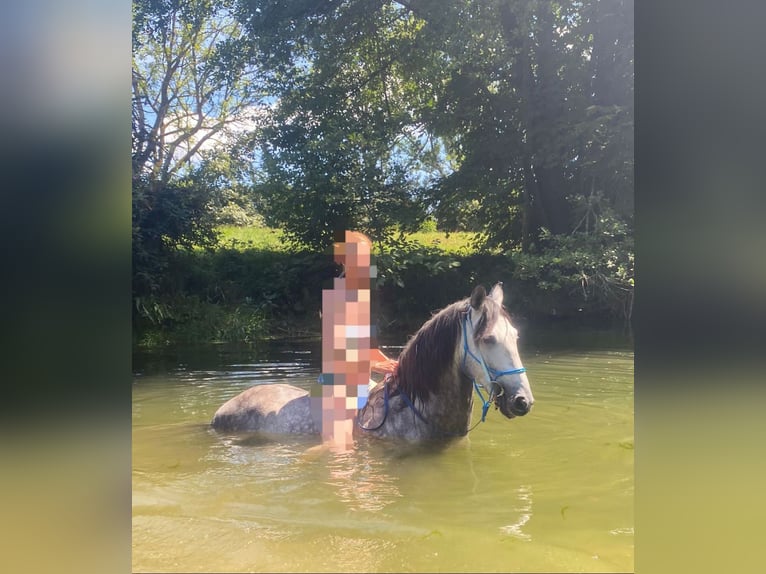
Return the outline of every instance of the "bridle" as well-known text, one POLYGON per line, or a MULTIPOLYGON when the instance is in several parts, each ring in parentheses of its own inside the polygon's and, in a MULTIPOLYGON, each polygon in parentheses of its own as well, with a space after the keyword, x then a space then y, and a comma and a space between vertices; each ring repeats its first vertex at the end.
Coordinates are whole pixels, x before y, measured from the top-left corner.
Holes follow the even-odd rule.
MULTIPOLYGON (((475 378, 470 378, 475 390, 482 402, 482 415, 480 420, 467 431, 473 430, 479 423, 485 421, 490 405, 494 403, 497 409, 496 399, 504 394, 504 389, 497 380, 500 376, 525 373, 527 369, 523 367, 499 371, 487 365, 480 352, 478 356, 469 349, 466 324, 471 323, 471 328, 473 333, 473 325, 470 315, 470 304, 466 310, 466 316, 463 322, 463 346, 464 354, 462 362, 462 371, 466 376, 470 376, 467 372, 466 363, 469 356, 481 365, 485 373, 491 389, 488 399, 485 399, 475 378), (495 388, 500 388, 500 393, 496 392, 495 388)), ((384 415, 379 424, 373 427, 364 427, 359 419, 356 424, 364 431, 374 431, 380 429, 386 421, 389 410, 389 389, 388 385, 393 376, 390 372, 383 381, 384 405, 384 415)), ((422 414, 415 406, 406 393, 399 393, 406 404, 425 425, 429 424, 422 414)))
POLYGON ((489 399, 485 399, 475 378, 471 377, 474 388, 482 402, 482 412, 481 423, 485 420, 488 411, 491 404, 495 403, 496 399, 504 394, 504 389, 497 380, 500 376, 525 373, 526 369, 523 367, 499 371, 487 365, 480 352, 478 356, 470 350, 468 343, 467 326, 470 321, 472 332, 474 328, 471 317, 470 308, 470 304, 466 310, 466 316, 463 322, 463 340, 464 354, 462 364, 462 369, 466 376, 470 376, 467 371, 466 367, 467 359, 469 356, 481 365, 483 369, 490 387, 489 392, 489 399), (500 392, 495 392, 498 387, 500 392))

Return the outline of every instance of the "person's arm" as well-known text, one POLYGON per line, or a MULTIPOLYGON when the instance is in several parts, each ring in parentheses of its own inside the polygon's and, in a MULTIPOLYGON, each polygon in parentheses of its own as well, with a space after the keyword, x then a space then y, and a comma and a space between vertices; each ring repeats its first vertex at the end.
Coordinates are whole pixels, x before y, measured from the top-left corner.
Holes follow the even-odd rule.
POLYGON ((375 348, 370 350, 371 364, 371 371, 376 373, 385 374, 393 373, 398 363, 398 360, 391 359, 384 354, 379 349, 375 348))

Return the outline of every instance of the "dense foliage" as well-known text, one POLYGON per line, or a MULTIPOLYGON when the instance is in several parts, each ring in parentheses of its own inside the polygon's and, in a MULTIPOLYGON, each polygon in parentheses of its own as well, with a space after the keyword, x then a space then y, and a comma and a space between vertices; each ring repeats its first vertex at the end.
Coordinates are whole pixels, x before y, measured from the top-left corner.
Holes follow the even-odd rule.
MULTIPOLYGON (((142 0, 134 2, 133 67, 134 295, 139 316, 160 323, 144 302, 193 297, 206 304, 246 305, 262 314, 280 309, 289 315, 295 293, 275 278, 283 270, 260 258, 258 270, 285 288, 279 296, 264 289, 226 289, 226 302, 199 283, 181 281, 205 254, 192 249, 215 246, 215 225, 263 223, 282 230, 299 263, 306 263, 298 253, 325 253, 336 230, 353 228, 369 233, 382 247, 380 293, 390 315, 434 305, 415 297, 409 286, 420 286, 433 295, 437 277, 456 287, 476 280, 513 279, 526 294, 518 300, 522 308, 566 314, 608 312, 630 319, 633 288, 633 4, 631 0, 290 0, 142 0), (405 243, 402 235, 424 226, 479 232, 472 261, 405 243), (477 257, 500 257, 487 268, 477 257), (502 275, 484 278, 485 269, 502 275)), ((238 275, 226 275, 231 283, 250 284, 247 256, 210 254, 211 258, 241 257, 238 275)), ((205 276, 211 285, 221 285, 218 268, 205 276)))
POLYGON ((577 225, 576 203, 599 197, 629 225, 632 219, 633 34, 631 1, 617 0, 593 2, 530 0, 489 0, 469 2, 444 0, 312 2, 277 2, 265 0, 247 2, 248 26, 258 40, 264 66, 277 99, 272 124, 261 141, 274 219, 296 237, 318 246, 328 241, 333 226, 355 226, 380 234, 394 212, 403 222, 411 219, 410 201, 435 212, 442 226, 456 228, 466 212, 473 210, 473 225, 484 233, 487 245, 526 248, 544 228, 554 234, 570 234, 577 225))
POLYGON ((259 81, 258 69, 250 55, 252 42, 234 16, 235 0, 135 0, 133 4, 132 127, 133 237, 134 294, 145 295, 162 290, 162 278, 177 248, 213 244, 215 224, 221 222, 221 209, 242 201, 242 191, 236 188, 236 178, 221 187, 221 174, 232 177, 239 167, 229 161, 228 149, 234 147, 239 132, 252 122, 262 104, 263 88, 259 81))

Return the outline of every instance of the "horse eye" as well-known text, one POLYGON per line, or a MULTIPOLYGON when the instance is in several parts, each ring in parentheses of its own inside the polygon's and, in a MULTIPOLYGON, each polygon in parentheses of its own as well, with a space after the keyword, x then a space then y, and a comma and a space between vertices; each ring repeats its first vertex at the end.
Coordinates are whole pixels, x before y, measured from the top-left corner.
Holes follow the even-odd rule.
POLYGON ((491 345, 496 343, 497 341, 495 336, 494 335, 490 335, 488 336, 483 338, 483 342, 484 342, 491 345))

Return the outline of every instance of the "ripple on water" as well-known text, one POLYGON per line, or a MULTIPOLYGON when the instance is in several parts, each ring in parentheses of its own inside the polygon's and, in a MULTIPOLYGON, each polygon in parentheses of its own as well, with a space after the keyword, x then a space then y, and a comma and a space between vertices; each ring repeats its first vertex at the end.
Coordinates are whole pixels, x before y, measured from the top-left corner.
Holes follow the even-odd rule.
POLYGON ((221 354, 224 360, 208 364, 186 360, 181 368, 136 377, 133 393, 133 569, 137 571, 397 571, 408 570, 539 571, 633 570, 632 449, 632 354, 599 351, 530 353, 526 363, 537 402, 529 416, 508 421, 495 411, 464 440, 439 453, 415 449, 406 456, 372 441, 360 441, 359 448, 340 457, 327 453, 306 455, 317 439, 309 437, 280 440, 254 433, 237 435, 219 434, 208 427, 213 413, 225 401, 254 384, 289 382, 307 389, 319 375, 318 354, 298 349, 288 354, 279 350, 262 359, 221 354))

